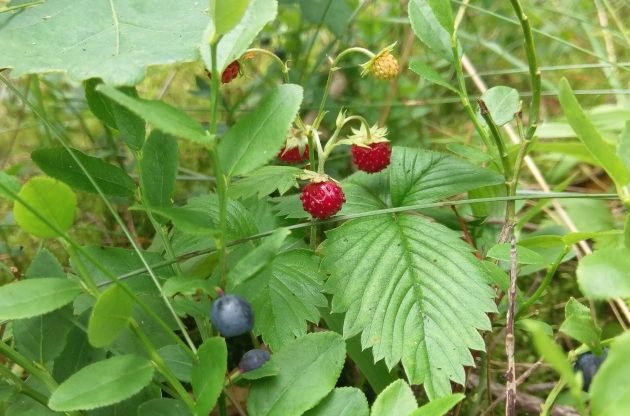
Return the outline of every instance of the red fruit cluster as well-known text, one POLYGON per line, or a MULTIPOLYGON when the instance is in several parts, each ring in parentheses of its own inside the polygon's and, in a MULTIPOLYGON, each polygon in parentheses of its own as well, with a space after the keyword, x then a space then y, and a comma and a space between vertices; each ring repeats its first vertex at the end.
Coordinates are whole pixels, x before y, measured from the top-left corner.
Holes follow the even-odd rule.
MULTIPOLYGON (((240 73, 240 66, 239 61, 235 60, 228 65, 224 70, 221 76, 221 82, 225 84, 230 82, 237 77, 240 73)), ((206 73, 209 78, 212 78, 212 75, 210 71, 206 70, 206 73)))
POLYGON ((299 147, 294 147, 287 150, 285 145, 278 154, 277 157, 284 162, 290 164, 296 164, 307 161, 309 158, 309 150, 308 146, 305 147, 303 152, 304 153, 300 154, 299 147))
POLYGON ((336 183, 332 181, 326 181, 322 182, 311 182, 305 186, 300 197, 304 210, 311 214, 314 218, 325 219, 335 215, 341 208, 346 199, 341 187, 336 183))
POLYGON ((386 141, 369 144, 367 148, 353 144, 351 149, 353 162, 362 171, 369 173, 376 173, 386 168, 390 164, 391 150, 391 146, 389 142, 386 141))

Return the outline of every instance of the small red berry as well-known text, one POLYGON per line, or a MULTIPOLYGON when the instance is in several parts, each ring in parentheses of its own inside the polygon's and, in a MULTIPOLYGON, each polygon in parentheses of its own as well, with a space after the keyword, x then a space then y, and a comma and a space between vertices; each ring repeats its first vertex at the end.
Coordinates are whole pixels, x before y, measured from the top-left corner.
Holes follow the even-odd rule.
POLYGON ((328 218, 336 214, 341 208, 346 199, 341 187, 336 183, 332 181, 325 181, 323 182, 311 182, 305 186, 300 197, 304 210, 308 212, 315 218, 324 219, 328 218))
MULTIPOLYGON (((228 65, 224 70, 221 76, 221 82, 224 84, 231 82, 234 79, 240 74, 240 66, 239 61, 235 60, 228 65)), ((206 70, 206 73, 209 78, 212 78, 212 75, 210 71, 206 70)))
POLYGON ((353 162, 362 171, 369 173, 376 173, 386 168, 390 164, 391 150, 391 146, 389 142, 385 141, 369 144, 367 148, 354 144, 353 144, 351 149, 353 162))
POLYGON ((302 154, 300 154, 300 150, 297 146, 289 149, 285 151, 286 147, 287 146, 283 146, 283 147, 277 155, 279 159, 286 163, 291 164, 296 164, 307 161, 309 158, 309 150, 308 146, 305 147, 302 154))

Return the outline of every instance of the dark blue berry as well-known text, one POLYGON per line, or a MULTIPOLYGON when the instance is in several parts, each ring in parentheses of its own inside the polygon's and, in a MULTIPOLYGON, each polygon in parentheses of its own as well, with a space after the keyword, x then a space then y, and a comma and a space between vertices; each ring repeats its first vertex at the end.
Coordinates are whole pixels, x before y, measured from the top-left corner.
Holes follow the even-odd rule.
POLYGON ((225 295, 215 300, 212 305, 211 314, 211 320, 214 327, 226 338, 233 337, 247 333, 251 330, 254 324, 254 315, 250 304, 244 299, 237 295, 225 295))
POLYGON ((608 352, 608 348, 605 348, 601 355, 597 356, 590 352, 585 353, 578 356, 574 369, 577 371, 582 372, 583 378, 583 390, 587 392, 588 391, 593 378, 601 365, 606 358, 608 352))
POLYGON ((270 359, 270 354, 268 351, 260 349, 253 349, 246 352, 242 357, 239 363, 239 367, 242 372, 246 372, 251 371, 257 369, 270 359))

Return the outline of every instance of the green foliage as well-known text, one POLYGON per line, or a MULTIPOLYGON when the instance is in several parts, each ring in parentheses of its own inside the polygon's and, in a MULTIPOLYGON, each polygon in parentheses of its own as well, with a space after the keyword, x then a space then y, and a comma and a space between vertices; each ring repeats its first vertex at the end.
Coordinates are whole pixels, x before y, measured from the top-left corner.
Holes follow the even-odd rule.
POLYGON ((76 196, 72 190, 66 185, 53 179, 39 176, 31 179, 22 187, 18 195, 20 199, 15 202, 13 212, 16 221, 23 230, 38 237, 49 238, 58 236, 60 232, 67 231, 73 225, 77 203, 76 196))
POLYGON ((560 328, 559 331, 587 345, 596 355, 600 355, 602 351, 600 341, 602 331, 594 322, 589 308, 583 305, 573 298, 570 299, 565 306, 565 319, 560 328))
POLYGON ((579 264, 577 270, 578 283, 583 294, 592 299, 609 299, 619 296, 625 297, 630 296, 630 260, 629 251, 625 248, 612 249, 606 249, 598 250, 582 259, 579 264))
POLYGON ((513 120, 515 116, 520 110, 521 104, 519 94, 515 89, 503 86, 497 86, 489 89, 483 93, 480 99, 484 102, 494 122, 498 126, 502 126, 513 120))
POLYGON ((279 415, 300 414, 313 407, 329 394, 334 387, 343 366, 345 355, 345 348, 343 340, 338 334, 331 332, 320 332, 306 335, 287 344, 272 356, 269 362, 279 367, 279 374, 274 377, 269 377, 256 381, 251 387, 248 399, 248 406, 249 414, 253 416, 264 415, 279 415))
POLYGON ((212 0, 210 8, 211 9, 212 17, 217 35, 222 35, 228 32, 238 24, 246 10, 250 0, 239 0, 227 2, 228 1, 212 0))
POLYGON ((297 186, 297 177, 302 171, 301 169, 289 166, 265 166, 246 175, 245 177, 231 185, 229 189, 230 196, 242 199, 255 195, 259 198, 272 194, 277 190, 281 195, 285 193, 290 189, 297 186))
POLYGON ((133 301, 121 286, 115 285, 100 294, 95 304, 92 309, 88 326, 88 338, 92 346, 99 348, 106 347, 116 340, 122 331, 128 326, 133 308, 133 301))
POLYGON ((451 51, 451 35, 454 33, 452 13, 449 1, 439 0, 410 0, 408 8, 408 13, 412 28, 418 39, 442 58, 452 62, 453 60, 453 55, 451 51))
POLYGON ((135 182, 125 171, 98 158, 87 155, 76 149, 59 148, 38 149, 31 154, 32 159, 44 173, 67 184, 76 190, 97 193, 96 189, 89 178, 93 180, 101 191, 106 195, 123 196, 132 196, 136 188, 135 182), (80 162, 81 166, 76 162, 75 157, 80 162))
POLYGON ((146 76, 146 67, 153 65, 189 61, 197 58, 196 46, 207 21, 203 11, 207 4, 188 0, 175 7, 167 0, 145 0, 132 4, 125 1, 113 1, 95 4, 91 2, 77 4, 70 0, 64 0, 60 2, 44 3, 36 7, 27 8, 16 14, 0 14, 0 43, 6 46, 0 59, 0 67, 14 68, 15 75, 43 72, 67 72, 74 79, 102 78, 107 84, 124 85, 136 85, 146 76))
POLYGON ((329 415, 352 416, 369 416, 369 410, 367 400, 362 391, 356 388, 348 387, 334 388, 317 406, 303 414, 306 416, 325 416, 329 415))
POLYGON ((53 393, 50 398, 49 405, 51 409, 59 411, 88 410, 117 403, 132 396, 137 393, 151 381, 154 371, 152 363, 144 358, 132 355, 119 355, 87 366, 76 372, 61 384, 53 393))
POLYGON ((72 301, 81 293, 81 288, 79 284, 69 279, 50 277, 48 278, 35 278, 14 282, 0 287, 0 319, 18 319, 29 318, 45 314, 60 308, 72 301))
POLYGON ((460 393, 456 393, 430 402, 422 406, 411 414, 411 416, 442 416, 446 414, 458 403, 466 397, 460 393))
POLYGON ((224 380, 224 375, 227 369, 227 347, 223 338, 219 337, 215 337, 204 341, 198 352, 199 361, 193 365, 191 381, 196 398, 195 410, 197 414, 205 414, 213 409, 220 394, 223 388, 224 380))
POLYGON ((158 131, 153 131, 149 136, 142 149, 142 157, 140 161, 140 175, 141 187, 145 203, 151 207, 169 207, 171 204, 171 200, 175 185, 178 166, 178 148, 177 143, 173 138, 158 131))
POLYGON ((259 103, 258 110, 247 115, 229 130, 219 144, 219 154, 223 164, 223 168, 227 175, 232 176, 247 174, 269 162, 281 148, 291 124, 296 115, 302 101, 302 87, 292 84, 286 84, 277 87, 259 103))
POLYGON ((371 416, 383 416, 395 414, 400 415, 410 415, 418 406, 412 390, 404 380, 400 379, 390 385, 378 395, 372 407, 371 416))
POLYGON ((630 369, 627 357, 630 352, 630 337, 627 333, 617 338, 612 344, 608 356, 595 376, 592 383, 590 390, 592 398, 592 416, 610 416, 622 414, 626 411, 630 405, 630 386, 627 382, 627 374, 630 369))

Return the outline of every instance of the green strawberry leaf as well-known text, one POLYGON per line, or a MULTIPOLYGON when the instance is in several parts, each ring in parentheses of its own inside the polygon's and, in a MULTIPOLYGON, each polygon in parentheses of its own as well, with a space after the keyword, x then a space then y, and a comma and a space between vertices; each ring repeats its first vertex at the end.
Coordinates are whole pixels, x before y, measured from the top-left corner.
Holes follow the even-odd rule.
POLYGON ((390 170, 390 177, 391 197, 393 206, 402 206, 426 203, 442 199, 484 186, 495 185, 504 183, 504 178, 496 172, 476 166, 468 162, 446 154, 426 150, 401 147, 394 147, 392 155, 390 170))
POLYGON ((327 416, 331 415, 340 416, 368 416, 369 412, 368 403, 364 393, 360 389, 353 387, 341 387, 334 389, 315 407, 304 414, 304 416, 327 416))
POLYGON ((323 287, 323 278, 318 269, 318 262, 311 252, 304 250, 292 250, 278 255, 270 264, 248 280, 234 289, 235 293, 241 294, 251 302, 256 315, 254 333, 262 335, 263 339, 274 351, 294 338, 299 337, 306 334, 307 322, 317 323, 320 318, 320 311, 316 308, 328 305, 326 299, 321 292, 323 287))
POLYGON ((413 392, 408 384, 404 380, 400 379, 392 383, 379 394, 374 402, 372 409, 371 416, 408 415, 419 407, 413 392))
POLYGON ((0 67, 14 68, 13 75, 18 76, 25 74, 45 72, 67 72, 72 79, 79 80, 101 77, 107 84, 122 85, 136 85, 145 77, 147 66, 197 60, 199 55, 198 44, 209 19, 204 11, 208 3, 190 0, 178 2, 176 8, 171 0, 140 0, 132 2, 117 0, 101 2, 65 0, 58 0, 23 9, 16 13, 0 13, 0 44, 4 45, 0 59, 0 67))
POLYGON ((302 169, 290 166, 265 166, 248 174, 243 178, 230 185, 229 190, 229 195, 238 199, 245 199, 255 195, 259 198, 269 195, 277 190, 281 195, 285 193, 293 187, 297 187, 297 177, 302 171, 302 169))
POLYGON ((371 347, 376 360, 384 359, 390 369, 401 360, 411 384, 423 384, 430 399, 451 394, 450 380, 463 385, 465 376, 463 366, 475 365, 469 349, 484 350, 484 342, 478 331, 490 329, 490 321, 485 313, 496 311, 492 291, 485 281, 482 265, 470 254, 471 248, 460 239, 458 234, 443 226, 416 215, 384 215, 352 220, 329 232, 323 246, 324 257, 322 267, 332 274, 326 284, 326 291, 333 293, 332 312, 346 312, 343 333, 347 339, 361 332, 363 348, 371 347))

